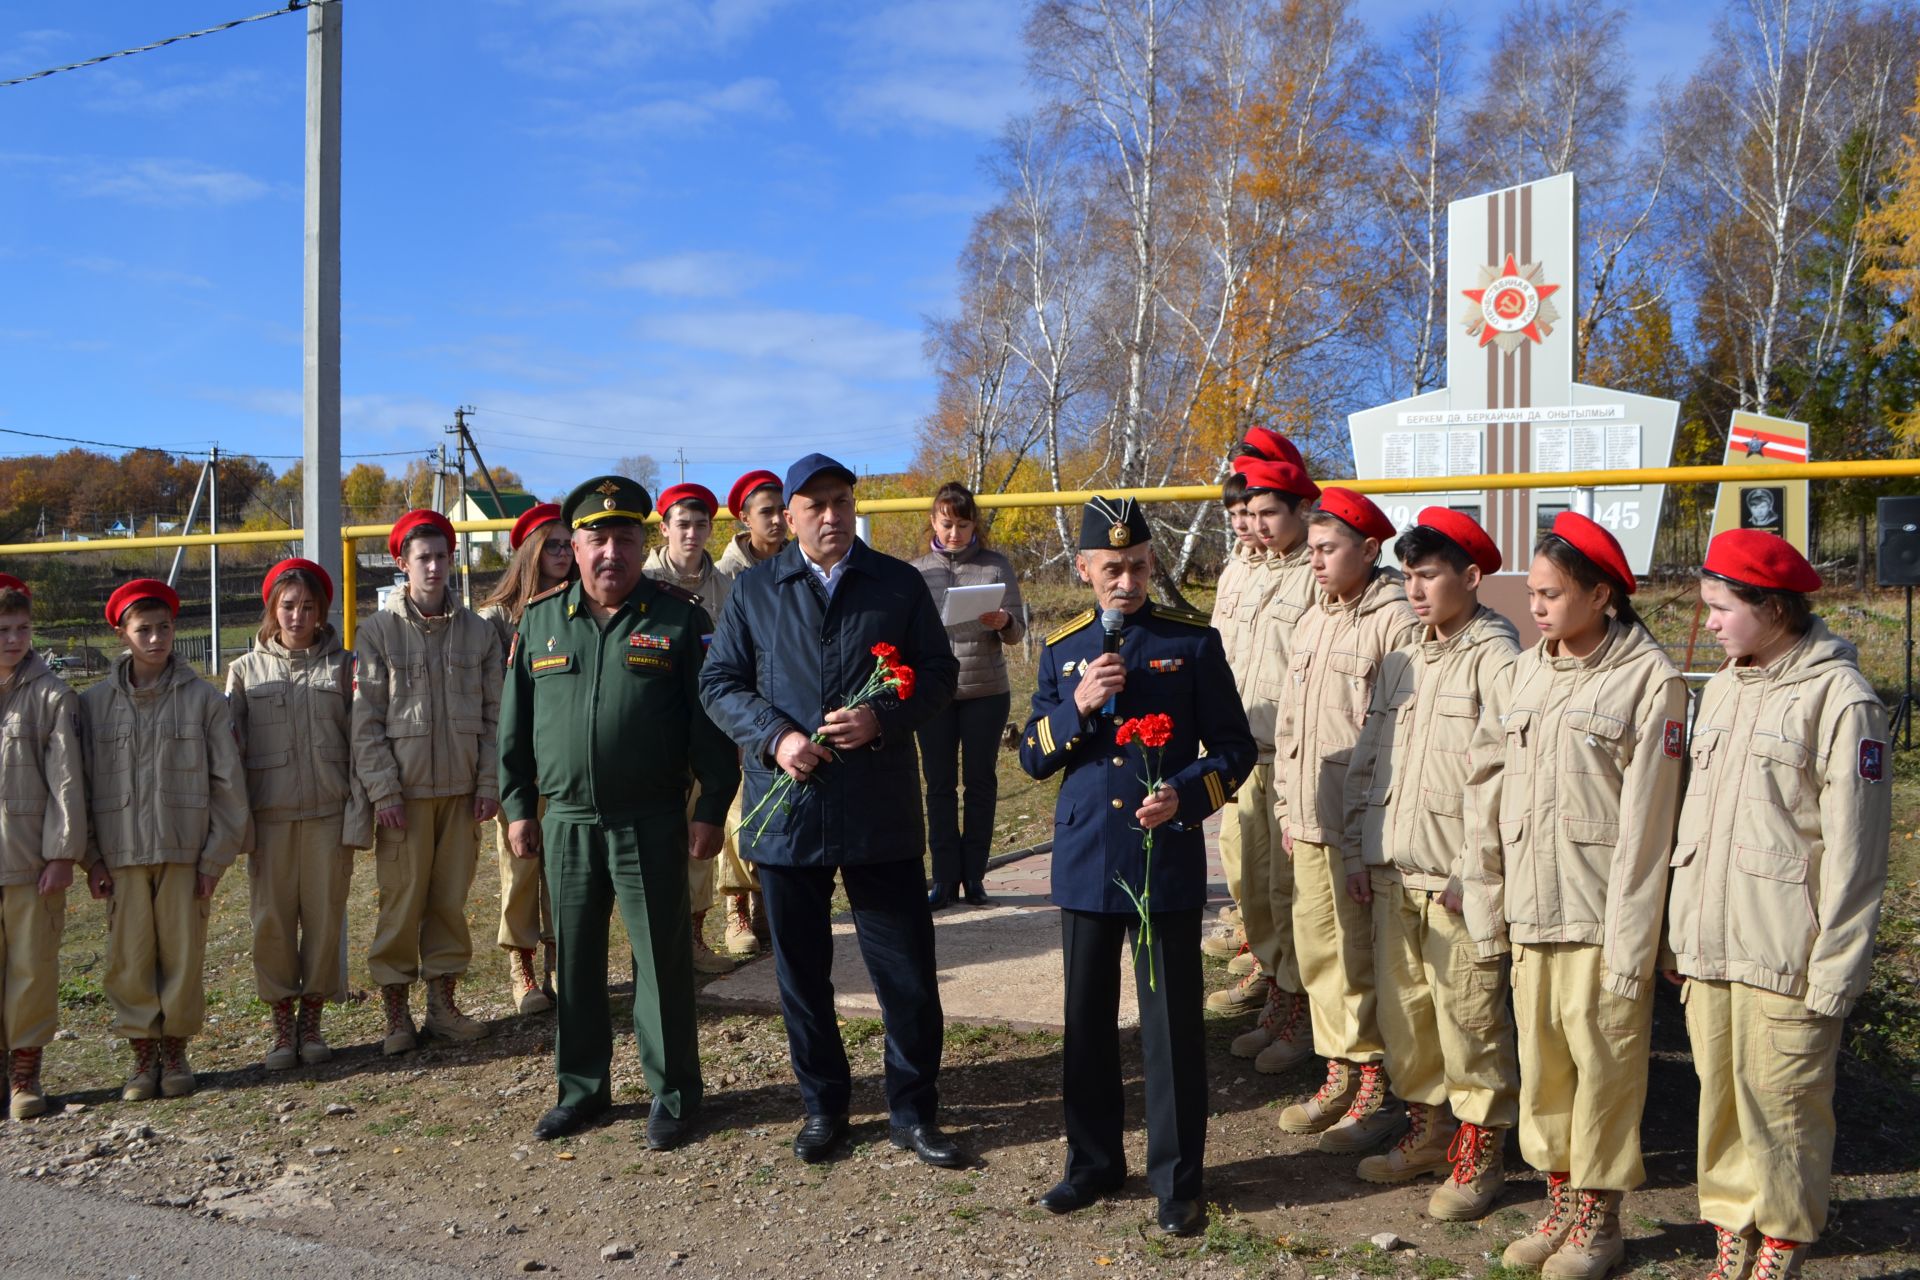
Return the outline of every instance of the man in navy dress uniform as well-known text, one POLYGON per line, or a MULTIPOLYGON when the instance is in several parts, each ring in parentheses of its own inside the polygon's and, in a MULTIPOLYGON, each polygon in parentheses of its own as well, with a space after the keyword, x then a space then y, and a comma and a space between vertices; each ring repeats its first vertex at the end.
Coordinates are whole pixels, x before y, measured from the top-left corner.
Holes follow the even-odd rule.
POLYGON ((1256 750, 1219 635, 1202 615, 1154 605, 1147 595, 1154 564, 1147 521, 1135 500, 1094 498, 1086 504, 1075 570, 1093 588, 1098 604, 1046 638, 1031 717, 1022 736, 1021 765, 1038 780, 1062 771, 1052 855, 1052 898, 1061 910, 1066 991, 1063 1099, 1069 1150, 1065 1177, 1040 1200, 1053 1213, 1071 1212, 1117 1189, 1124 1180, 1122 1080, 1118 1046, 1119 960, 1122 944, 1139 929, 1138 913, 1121 880, 1138 892, 1146 871, 1142 833, 1154 831, 1150 904, 1153 944, 1135 960, 1146 1090, 1148 1183, 1159 1200, 1158 1225, 1169 1234, 1190 1235, 1205 1225, 1201 1203, 1207 1098, 1200 933, 1207 884, 1203 819, 1226 805, 1256 762, 1256 750), (1172 717, 1172 737, 1160 754, 1161 786, 1149 797, 1141 749, 1116 743, 1116 727, 1127 719, 1158 713, 1172 717))

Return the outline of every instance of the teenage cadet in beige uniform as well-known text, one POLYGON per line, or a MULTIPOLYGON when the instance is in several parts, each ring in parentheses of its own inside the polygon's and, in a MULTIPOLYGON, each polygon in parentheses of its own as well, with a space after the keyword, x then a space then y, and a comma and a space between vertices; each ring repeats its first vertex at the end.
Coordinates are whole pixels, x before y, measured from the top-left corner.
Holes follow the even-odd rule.
MULTIPOLYGON (((645 577, 672 584, 696 599, 711 621, 720 618, 733 581, 720 570, 706 548, 718 508, 718 498, 702 485, 681 482, 661 492, 658 503, 662 537, 659 545, 650 550, 642 567, 645 577)), ((715 899, 716 877, 720 858, 688 858, 693 969, 704 974, 730 973, 738 961, 713 951, 704 939, 705 920, 715 899)), ((732 835, 725 835, 721 857, 739 858, 732 835)), ((688 819, 691 823, 701 793, 697 781, 689 797, 688 819)))
POLYGON ((383 1054, 410 1052, 417 1044, 408 991, 416 977, 428 988, 424 1031, 450 1040, 480 1039, 489 1029, 458 1010, 455 986, 472 961, 472 942, 464 911, 477 856, 477 826, 498 814, 496 728, 503 676, 502 656, 493 626, 459 604, 448 588, 454 541, 452 525, 438 512, 418 509, 401 517, 389 536, 389 550, 408 580, 358 632, 356 691, 352 716, 354 765, 376 813, 376 871, 381 904, 368 959, 370 977, 382 987, 387 1023, 383 1054))
POLYGON ((1318 595, 1294 633, 1276 738, 1283 845, 1294 871, 1293 929, 1301 977, 1310 1003, 1313 1049, 1328 1060, 1327 1076, 1312 1098, 1283 1109, 1278 1124, 1289 1133, 1319 1133, 1319 1149, 1331 1152, 1359 1152, 1382 1141, 1398 1120, 1387 1102, 1375 1002, 1371 913, 1346 891, 1344 784, 1349 763, 1385 656, 1417 637, 1419 626, 1398 571, 1378 565, 1381 544, 1395 533, 1393 523, 1368 498, 1345 488, 1327 488, 1309 519, 1308 543, 1318 595))
POLYGON ((1265 551, 1243 703, 1255 738, 1259 762, 1239 790, 1231 817, 1241 837, 1243 917, 1252 963, 1241 983, 1210 995, 1207 1006, 1221 1012, 1260 1011, 1253 1028, 1237 1037, 1229 1047, 1236 1057, 1253 1058, 1257 1071, 1282 1073, 1311 1053, 1311 1028, 1293 933, 1294 869, 1282 846, 1281 772, 1273 760, 1276 728, 1295 628, 1312 601, 1315 589, 1302 507, 1320 495, 1290 442, 1269 432, 1249 432, 1268 437, 1275 459, 1248 460, 1239 465, 1248 485, 1248 514, 1265 551))
MULTIPOLYGON (((786 544, 788 536, 781 477, 768 470, 752 470, 740 476, 729 491, 728 511, 742 528, 730 538, 716 566, 731 583, 752 566, 776 555, 786 544)), ((726 901, 726 929, 723 944, 732 956, 751 957, 770 945, 770 932, 755 866, 741 857, 735 837, 742 818, 743 787, 736 795, 727 820, 728 835, 715 868, 718 890, 726 901)))
POLYGON ((1682 677, 1632 611, 1633 575, 1613 535, 1587 517, 1563 512, 1537 546, 1526 582, 1531 612, 1543 638, 1515 662, 1510 709, 1493 742, 1476 742, 1466 810, 1472 862, 1465 885, 1464 915, 1482 957, 1500 954, 1509 944, 1521 1075, 1519 1132, 1523 1157, 1548 1176, 1549 1213, 1504 1253, 1506 1265, 1536 1267, 1557 1280, 1592 1280, 1624 1256, 1618 1214, 1622 1194, 1643 1180, 1639 1129, 1646 1091, 1654 972, 1682 774, 1686 694, 1682 677))
POLYGON ((40 1078, 42 1053, 58 1028, 58 952, 64 925, 66 892, 86 845, 85 797, 77 722, 78 696, 32 648, 30 590, 19 578, 0 573, 0 783, 5 799, 0 808, 0 1047, 7 1049, 11 1119, 22 1120, 43 1114, 48 1106, 40 1078))
POLYGON ((1828 1215, 1836 1060, 1844 1018, 1870 981, 1873 944, 1887 875, 1891 806, 1886 710, 1858 669, 1856 650, 1811 614, 1805 594, 1821 587, 1819 576, 1792 545, 1770 532, 1739 530, 1721 533, 1708 549, 1701 586, 1708 622, 1730 659, 1705 687, 1691 737, 1692 764, 1674 850, 1667 938, 1681 990, 1701 1093, 1698 1124, 1700 1213, 1717 1232, 1715 1280, 1781 1280, 1796 1274, 1828 1215))
POLYGON ((1503 559, 1491 538, 1469 516, 1429 506, 1396 544, 1410 605, 1423 625, 1418 640, 1386 656, 1345 782, 1347 891, 1372 910, 1377 1015, 1392 1092, 1405 1103, 1410 1126, 1390 1152, 1361 1159, 1358 1175, 1369 1182, 1399 1182, 1452 1166, 1452 1176, 1430 1196, 1428 1212, 1439 1219, 1466 1220, 1484 1216, 1504 1182, 1502 1149, 1517 1112, 1517 1069, 1504 956, 1481 959, 1460 915, 1466 839, 1461 810, 1476 725, 1497 724, 1506 707, 1518 643, 1514 625, 1476 599, 1481 577, 1499 571, 1503 559))
MULTIPOLYGON (((516 858, 511 851, 505 814, 495 817, 496 858, 501 884, 501 910, 496 942, 508 954, 511 1001, 520 1014, 540 1013, 553 1008, 550 981, 556 955, 550 896, 539 858, 516 858), (543 973, 535 974, 534 949, 543 949, 543 973)), ((514 634, 529 600, 574 578, 575 562, 557 504, 545 503, 528 508, 517 520, 508 537, 512 556, 501 580, 475 611, 494 626, 503 655, 512 653, 514 634)))
POLYGON ((227 696, 244 764, 255 836, 248 862, 256 989, 272 1016, 273 1042, 264 1062, 269 1071, 323 1063, 333 1057, 320 1029, 324 1005, 345 1000, 344 917, 355 848, 372 842, 371 812, 353 779, 350 759, 351 659, 327 617, 333 595, 333 580, 319 564, 295 557, 274 565, 263 578, 264 617, 253 649, 228 666, 227 696))
POLYGON ((220 876, 247 844, 249 824, 245 780, 228 704, 215 688, 171 654, 178 597, 164 582, 140 578, 117 589, 109 598, 105 616, 128 646, 105 678, 80 695, 80 731, 91 817, 86 859, 91 894, 108 900, 108 956, 103 985, 115 1016, 112 1034, 129 1039, 135 1066, 121 1093, 125 1101, 185 1096, 196 1084, 184 1045, 203 1028, 204 1012, 203 960, 211 898, 220 876))
MULTIPOLYGON (((1252 575, 1264 553, 1246 511, 1245 479, 1237 468, 1240 458, 1235 457, 1236 468, 1222 485, 1221 503, 1233 540, 1218 578, 1210 622, 1221 637, 1235 685, 1244 703, 1247 695, 1247 674, 1253 617, 1258 603, 1252 575), (1244 605, 1251 608, 1244 622, 1238 617, 1244 605)), ((1241 840, 1232 808, 1225 810, 1218 834, 1218 848, 1231 902, 1216 915, 1215 927, 1202 937, 1201 951, 1228 960, 1249 953, 1239 904, 1241 895, 1241 840)))

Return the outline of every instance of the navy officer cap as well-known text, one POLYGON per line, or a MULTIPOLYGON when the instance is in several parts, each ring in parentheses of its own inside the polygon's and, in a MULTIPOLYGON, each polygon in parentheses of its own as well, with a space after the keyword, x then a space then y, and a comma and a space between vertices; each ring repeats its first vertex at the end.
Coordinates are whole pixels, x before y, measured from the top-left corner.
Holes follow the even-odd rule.
POLYGON ((850 486, 857 483, 857 477, 850 469, 825 454, 815 452, 806 455, 795 462, 787 471, 784 484, 784 500, 790 504, 796 495, 816 478, 822 475, 830 475, 842 480, 850 486))
POLYGON ((1138 500, 1130 497, 1113 498, 1097 495, 1088 500, 1084 506, 1078 550, 1108 549, 1119 550, 1151 542, 1151 530, 1138 500))

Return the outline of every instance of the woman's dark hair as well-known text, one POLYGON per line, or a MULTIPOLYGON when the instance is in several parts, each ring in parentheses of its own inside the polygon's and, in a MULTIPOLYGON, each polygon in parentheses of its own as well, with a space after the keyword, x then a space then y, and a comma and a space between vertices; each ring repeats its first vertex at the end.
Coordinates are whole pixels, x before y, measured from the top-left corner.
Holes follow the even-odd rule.
POLYGON ((1243 474, 1235 471, 1223 482, 1221 501, 1224 506, 1231 507, 1245 502, 1247 497, 1247 483, 1243 474))
POLYGON ((936 493, 932 506, 932 512, 937 513, 944 509, 951 518, 973 522, 975 540, 982 548, 987 544, 986 532, 973 492, 960 482, 946 482, 936 493))
POLYGON ((1632 605, 1623 582, 1599 566, 1572 544, 1557 534, 1547 533, 1542 536, 1534 548, 1534 554, 1545 557, 1582 588, 1588 590, 1603 583, 1609 587, 1611 610, 1620 621, 1629 626, 1645 626, 1632 605))
POLYGON ((262 645, 278 636, 277 606, 288 585, 299 585, 323 605, 322 619, 315 635, 325 635, 330 627, 325 617, 328 592, 317 576, 307 569, 295 567, 284 570, 275 578, 267 600, 265 612, 256 636, 262 645))
POLYGON ((1795 636, 1804 636, 1811 628, 1814 616, 1809 597, 1803 593, 1763 588, 1714 574, 1704 573, 1700 576, 1722 582, 1738 600, 1758 610, 1771 611, 1778 622, 1795 636))
POLYGON ((1410 568, 1422 561, 1437 557, 1457 573, 1462 573, 1474 563, 1471 557, 1452 539, 1427 526, 1415 525, 1397 539, 1394 545, 1395 555, 1404 567, 1410 568))
MULTIPOLYGON (((549 520, 534 529, 514 552, 507 568, 492 591, 481 603, 480 607, 500 605, 512 623, 518 624, 528 600, 540 591, 542 553, 550 539, 565 532, 561 520, 549 520)), ((578 576, 578 565, 570 565, 566 580, 571 581, 578 576)))

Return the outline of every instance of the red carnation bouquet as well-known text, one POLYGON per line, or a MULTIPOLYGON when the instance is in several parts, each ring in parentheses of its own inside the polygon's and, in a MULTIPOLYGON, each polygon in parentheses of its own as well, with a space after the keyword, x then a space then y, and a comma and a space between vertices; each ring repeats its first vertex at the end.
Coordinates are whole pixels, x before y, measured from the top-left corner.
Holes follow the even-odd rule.
MULTIPOLYGON (((1123 746, 1135 741, 1139 743, 1146 772, 1142 778, 1147 798, 1152 798, 1162 785, 1162 758, 1173 731, 1173 717, 1162 712, 1124 720, 1116 726, 1116 745, 1123 746)), ((1157 977, 1153 962, 1153 936, 1150 910, 1152 854, 1156 828, 1143 830, 1144 866, 1140 889, 1136 891, 1122 876, 1116 875, 1115 881, 1136 908, 1140 923, 1135 935, 1134 958, 1137 965, 1143 952, 1147 955, 1150 990, 1157 990, 1157 977)))
MULTIPOLYGON (((843 709, 850 710, 873 701, 889 692, 903 700, 912 697, 915 675, 912 668, 899 660, 897 646, 883 642, 872 646, 870 651, 877 661, 861 689, 843 701, 843 709)), ((782 771, 774 784, 754 809, 743 817, 739 830, 751 830, 751 840, 756 843, 776 814, 788 812, 791 808, 796 784, 790 775, 782 771)), ((815 733, 811 740, 817 744, 824 743, 825 733, 815 733)))

